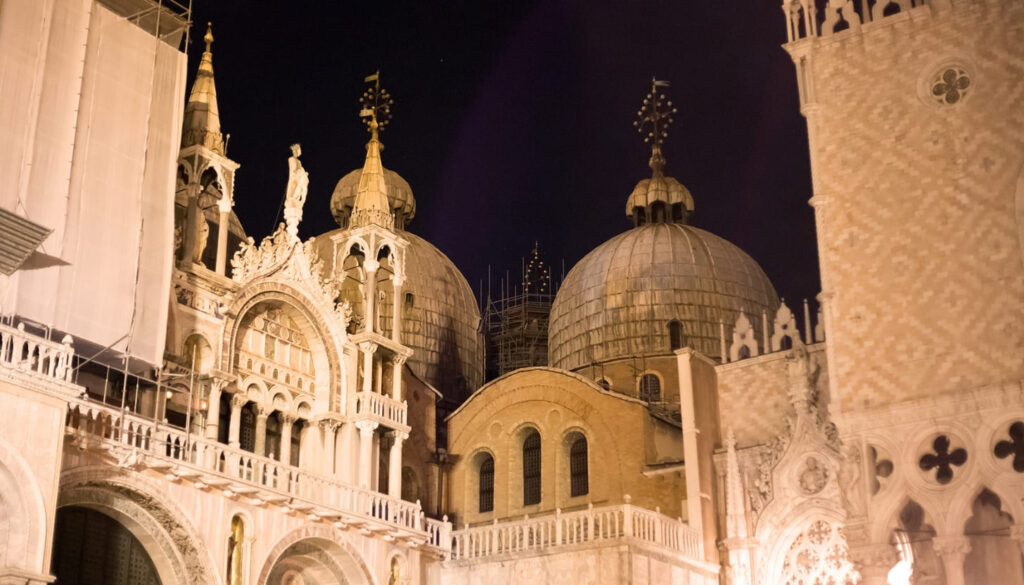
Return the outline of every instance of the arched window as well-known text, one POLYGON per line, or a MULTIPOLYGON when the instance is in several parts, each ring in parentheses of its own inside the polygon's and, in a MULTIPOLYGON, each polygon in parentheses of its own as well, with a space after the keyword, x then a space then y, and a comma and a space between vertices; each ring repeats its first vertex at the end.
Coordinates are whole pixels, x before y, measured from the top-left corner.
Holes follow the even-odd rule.
POLYGON ((641 376, 639 384, 639 399, 648 402, 657 402, 661 401, 661 391, 659 378, 654 374, 647 373, 641 376))
POLYGON ((585 495, 589 492, 588 471, 588 447, 586 438, 580 435, 571 445, 569 457, 570 459, 570 495, 573 497, 585 495))
POLYGON ((241 410, 240 416, 239 437, 240 448, 250 452, 255 452, 255 435, 256 419, 255 406, 251 403, 247 403, 241 410))
POLYGON ((682 324, 676 320, 669 321, 668 327, 670 343, 670 349, 673 350, 681 349, 685 344, 685 340, 682 329, 682 324))
POLYGON ((523 443, 523 500, 524 506, 539 504, 541 499, 541 440, 538 432, 532 430, 523 443))
POLYGON ((494 459, 489 455, 485 454, 479 466, 479 512, 482 513, 493 511, 494 503, 494 459))

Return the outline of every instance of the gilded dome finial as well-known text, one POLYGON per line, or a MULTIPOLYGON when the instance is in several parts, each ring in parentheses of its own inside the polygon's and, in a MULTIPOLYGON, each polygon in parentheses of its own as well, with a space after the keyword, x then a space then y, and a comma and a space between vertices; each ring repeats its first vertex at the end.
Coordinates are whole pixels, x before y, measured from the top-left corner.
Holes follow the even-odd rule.
POLYGON ((361 109, 360 114, 371 135, 371 141, 376 141, 380 132, 382 132, 391 119, 391 113, 390 108, 394 102, 387 90, 382 88, 380 84, 380 75, 379 70, 373 74, 365 78, 365 83, 374 83, 360 96, 361 109))
POLYGON ((659 92, 659 87, 668 87, 670 82, 663 80, 658 80, 652 77, 652 86, 650 91, 644 99, 643 104, 637 114, 638 118, 634 123, 640 135, 644 137, 644 142, 650 144, 652 153, 649 164, 655 176, 663 176, 665 161, 661 147, 667 135, 667 128, 674 120, 671 116, 678 111, 673 106, 672 101, 668 100, 663 92, 659 92))
POLYGON ((387 91, 381 88, 379 78, 379 71, 365 78, 365 82, 374 84, 359 97, 362 107, 360 114, 372 135, 367 146, 367 154, 348 226, 356 228, 374 224, 387 229, 394 229, 394 217, 391 212, 386 181, 380 157, 381 146, 378 137, 379 132, 387 125, 391 117, 390 106, 394 103, 387 91))
POLYGON ((210 53, 212 45, 214 38, 212 32, 212 22, 208 22, 207 25, 208 25, 207 30, 203 38, 206 45, 205 52, 210 53))

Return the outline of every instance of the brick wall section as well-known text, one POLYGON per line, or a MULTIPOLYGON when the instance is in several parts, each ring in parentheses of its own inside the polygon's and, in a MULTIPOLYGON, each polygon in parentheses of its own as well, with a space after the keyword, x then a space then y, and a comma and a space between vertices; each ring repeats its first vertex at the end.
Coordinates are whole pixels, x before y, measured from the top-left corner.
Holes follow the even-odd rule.
MULTIPOLYGON (((721 433, 724 438, 730 426, 735 433, 738 446, 742 448, 767 442, 783 431, 785 418, 794 415, 790 403, 786 359, 788 350, 773 353, 715 367, 717 372, 721 433)), ((823 343, 808 346, 809 356, 817 370, 815 386, 819 393, 821 403, 828 404, 828 382, 826 356, 823 343)))
MULTIPOLYGON (((954 1, 954 7, 934 14, 928 5, 832 37, 800 40, 785 47, 796 57, 809 56, 809 81, 804 83, 804 112, 808 119, 824 297, 830 298, 833 390, 845 411, 864 409, 942 393, 958 392, 1024 377, 1024 277, 1019 226, 1015 220, 1014 191, 1024 160, 1024 7, 1020 0, 954 1), (964 65, 971 80, 969 96, 954 106, 938 105, 929 93, 933 78, 948 61, 964 65)), ((758 398, 765 413, 778 411, 776 399, 758 398)), ((750 420, 752 434, 763 431, 763 423, 750 420)), ((766 375, 762 383, 773 389, 777 376, 766 375)))

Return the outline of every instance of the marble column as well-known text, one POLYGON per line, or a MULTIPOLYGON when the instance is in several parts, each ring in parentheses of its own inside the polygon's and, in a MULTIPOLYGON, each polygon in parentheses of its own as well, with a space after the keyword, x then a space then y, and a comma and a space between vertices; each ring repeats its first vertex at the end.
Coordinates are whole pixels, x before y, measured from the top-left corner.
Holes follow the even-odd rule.
POLYGON ((281 437, 280 460, 284 465, 290 465, 291 459, 291 437, 293 425, 296 419, 294 415, 283 413, 280 415, 281 425, 281 437))
POLYGON ((402 304, 404 301, 402 297, 402 286, 404 283, 404 278, 397 275, 392 277, 393 293, 393 309, 391 339, 397 343, 401 343, 400 339, 402 326, 401 315, 402 304))
POLYGON ((373 355, 378 347, 375 343, 364 342, 359 344, 360 349, 363 353, 363 371, 362 392, 369 393, 372 391, 373 377, 373 355))
POLYGON ((402 367, 406 360, 406 356, 401 356, 395 355, 392 360, 392 381, 391 398, 397 401, 401 400, 402 367))
POLYGON ((265 456, 266 448, 266 431, 267 421, 270 411, 263 405, 257 404, 256 409, 256 424, 255 429, 254 452, 256 455, 265 456))
POLYGON ((336 467, 336 433, 339 423, 333 420, 324 420, 319 423, 322 430, 321 435, 324 451, 323 449, 324 456, 321 462, 321 472, 327 475, 334 475, 336 467))
POLYGON ((380 265, 375 259, 369 258, 363 261, 363 267, 366 275, 365 290, 365 302, 366 312, 364 320, 364 330, 368 332, 374 331, 376 326, 377 282, 377 271, 380 265))
POLYGON ((231 203, 230 199, 225 193, 218 202, 219 214, 217 252, 216 258, 215 271, 221 275, 225 275, 226 268, 228 229, 230 219, 231 203))
POLYGON ((899 554, 891 544, 879 544, 875 545, 869 545, 853 548, 849 551, 849 555, 854 565, 861 574, 861 585, 887 585, 888 573, 899 560, 899 554))
POLYGON ((362 420, 355 423, 359 431, 359 454, 358 487, 366 489, 370 488, 373 445, 374 432, 378 426, 378 423, 366 420, 362 420))
POLYGON ((971 549, 970 538, 960 535, 948 535, 933 538, 933 550, 942 560, 945 572, 946 585, 965 585, 964 566, 964 561, 971 549))
POLYGON ((238 449, 240 445, 239 441, 241 409, 248 401, 248 396, 237 393, 232 395, 231 402, 231 412, 229 424, 229 435, 228 439, 230 447, 238 449))
POLYGON ((391 432, 392 443, 389 456, 388 494, 395 498, 400 498, 402 487, 401 479, 402 463, 402 448, 404 440, 408 438, 408 434, 400 431, 391 432))
POLYGON ((199 218, 203 215, 202 211, 198 209, 198 197, 200 186, 196 180, 188 184, 186 188, 187 195, 186 214, 181 265, 186 267, 192 264, 195 253, 195 248, 197 244, 197 227, 199 218))
POLYGON ((205 433, 205 438, 215 441, 218 439, 219 431, 219 417, 220 401, 223 389, 226 385, 222 380, 214 379, 211 381, 209 394, 207 400, 207 413, 205 433))

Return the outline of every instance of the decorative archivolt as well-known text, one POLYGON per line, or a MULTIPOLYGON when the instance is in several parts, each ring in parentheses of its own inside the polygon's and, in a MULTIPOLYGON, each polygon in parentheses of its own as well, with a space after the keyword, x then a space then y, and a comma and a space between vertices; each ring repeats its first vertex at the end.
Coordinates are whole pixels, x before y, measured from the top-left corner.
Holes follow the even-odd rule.
POLYGON ((340 300, 336 285, 330 280, 321 277, 323 260, 319 258, 314 245, 316 237, 301 243, 297 238, 289 234, 284 223, 281 223, 273 234, 263 239, 259 245, 255 245, 251 237, 241 244, 231 261, 233 280, 240 283, 248 282, 258 278, 279 277, 299 285, 317 299, 342 321, 342 331, 346 328, 353 313, 348 301, 340 300))

